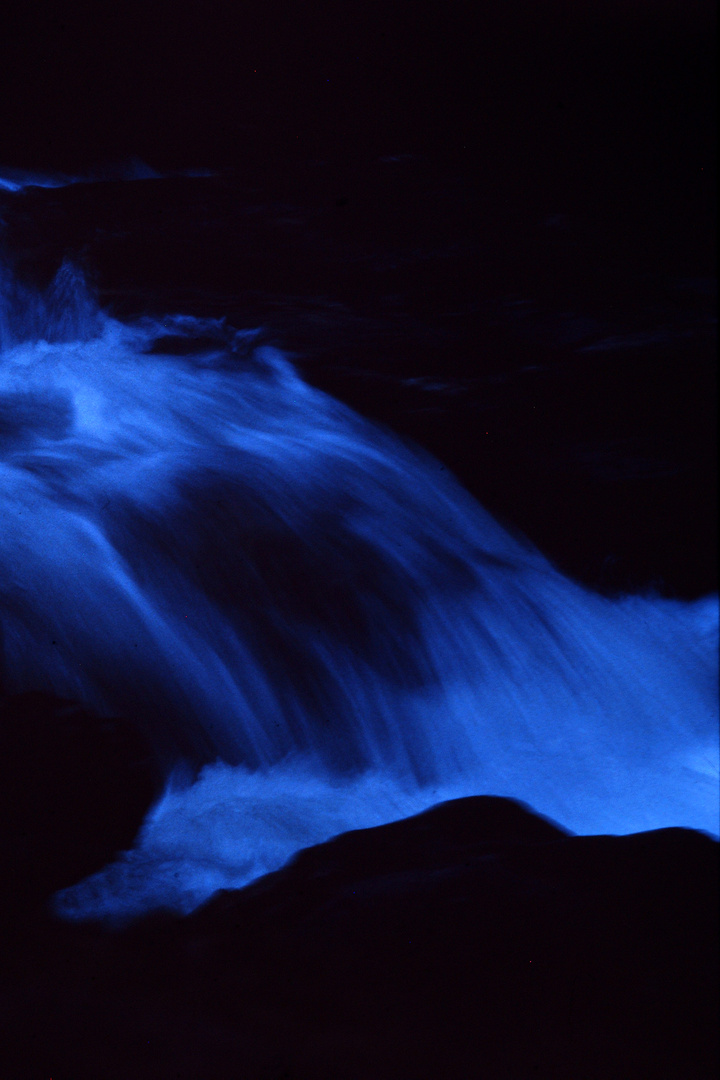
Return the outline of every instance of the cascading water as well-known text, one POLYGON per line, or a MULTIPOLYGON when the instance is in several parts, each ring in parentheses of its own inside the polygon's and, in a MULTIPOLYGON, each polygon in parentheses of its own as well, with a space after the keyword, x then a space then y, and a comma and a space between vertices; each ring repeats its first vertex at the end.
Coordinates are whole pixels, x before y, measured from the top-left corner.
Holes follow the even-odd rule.
POLYGON ((67 917, 126 918, 160 904, 189 911, 219 887, 238 886, 284 862, 294 851, 350 828, 379 824, 420 810, 444 798, 473 793, 512 795, 578 833, 619 832, 683 824, 717 833, 716 597, 691 604, 635 596, 611 602, 565 579, 530 545, 509 535, 434 461, 305 383, 280 353, 216 321, 177 316, 122 324, 101 312, 78 273, 66 264, 44 295, 22 287, 6 271, 0 298, 0 588, 2 679, 5 691, 50 690, 106 714, 123 714, 139 721, 168 765, 168 791, 149 816, 135 849, 105 871, 57 896, 57 909, 67 917))

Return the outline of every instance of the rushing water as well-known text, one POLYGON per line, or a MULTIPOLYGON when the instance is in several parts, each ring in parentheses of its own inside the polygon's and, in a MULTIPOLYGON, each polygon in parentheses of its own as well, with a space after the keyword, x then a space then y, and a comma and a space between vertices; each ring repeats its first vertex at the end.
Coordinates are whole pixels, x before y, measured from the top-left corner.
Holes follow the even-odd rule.
POLYGON ((305 383, 279 351, 258 345, 258 332, 237 333, 221 322, 178 316, 122 324, 103 313, 72 266, 65 264, 45 294, 23 287, 6 271, 0 281, 0 596, 2 680, 6 693, 39 688, 81 701, 101 714, 125 714, 142 724, 167 766, 167 792, 149 816, 135 849, 99 875, 60 894, 57 909, 68 917, 126 917, 163 903, 188 911, 219 887, 240 885, 284 862, 294 851, 344 830, 390 821, 457 794, 513 795, 577 833, 618 832, 681 824, 717 833, 717 597, 689 604, 639 596, 609 601, 564 578, 530 544, 510 535, 467 494, 438 462, 305 383))

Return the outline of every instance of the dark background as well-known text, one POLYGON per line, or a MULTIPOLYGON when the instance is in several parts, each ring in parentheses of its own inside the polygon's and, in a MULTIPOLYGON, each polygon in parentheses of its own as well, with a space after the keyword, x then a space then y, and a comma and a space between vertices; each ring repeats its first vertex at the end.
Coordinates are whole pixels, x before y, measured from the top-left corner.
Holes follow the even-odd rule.
POLYGON ((232 0, 191 5, 158 0, 152 3, 46 3, 16 4, 4 12, 1 50, 3 158, 59 169, 133 155, 151 157, 157 166, 238 164, 274 151, 288 161, 324 153, 347 165, 370 152, 424 151, 446 155, 449 164, 471 164, 505 180, 518 170, 530 170, 531 176, 518 175, 511 194, 528 190, 529 182, 552 185, 554 195, 619 187, 641 200, 671 199, 678 212, 681 193, 706 202, 712 198, 711 160, 714 143, 712 116, 715 5, 701 0, 581 0, 577 3, 545 2, 367 2, 248 3, 232 0))
POLYGON ((703 2, 613 2, 277 3, 210 2, 181 6, 162 3, 24 3, 4 13, 0 47, 0 165, 77 175, 141 158, 162 173, 197 168, 218 170, 216 177, 28 190, 4 201, 5 241, 19 272, 43 284, 67 253, 85 266, 105 305, 123 315, 154 309, 225 315, 239 326, 263 324, 272 340, 292 352, 306 377, 433 450, 489 508, 533 538, 565 571, 606 592, 649 588, 688 598, 716 588, 715 427, 715 4, 703 2))

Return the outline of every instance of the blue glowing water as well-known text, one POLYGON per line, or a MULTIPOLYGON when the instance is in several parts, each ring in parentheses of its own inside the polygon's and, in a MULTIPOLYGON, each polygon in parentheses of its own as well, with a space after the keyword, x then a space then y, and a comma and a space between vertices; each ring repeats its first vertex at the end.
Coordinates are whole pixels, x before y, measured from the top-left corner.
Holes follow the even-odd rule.
POLYGON ((20 286, 8 272, 0 282, 0 598, 3 685, 8 692, 49 689, 106 714, 124 714, 139 720, 169 764, 168 790, 150 815, 134 850, 100 874, 58 896, 58 910, 69 917, 128 916, 162 904, 189 911, 217 888, 238 886, 279 865, 300 848, 348 829, 391 821, 450 797, 474 793, 514 796, 579 834, 684 825, 718 833, 717 597, 689 604, 639 596, 609 601, 564 578, 530 544, 512 536, 476 504, 439 463, 304 382, 279 351, 257 345, 257 332, 236 333, 219 321, 177 316, 122 324, 101 312, 78 273, 67 264, 44 295, 20 286), (198 778, 181 766, 205 764, 198 778))
POLYGON ((17 192, 30 187, 59 188, 77 184, 110 181, 159 179, 168 175, 194 177, 209 176, 213 175, 211 170, 201 168, 178 170, 171 173, 160 173, 140 159, 107 164, 103 167, 83 174, 63 174, 12 168, 0 165, 0 191, 17 192))

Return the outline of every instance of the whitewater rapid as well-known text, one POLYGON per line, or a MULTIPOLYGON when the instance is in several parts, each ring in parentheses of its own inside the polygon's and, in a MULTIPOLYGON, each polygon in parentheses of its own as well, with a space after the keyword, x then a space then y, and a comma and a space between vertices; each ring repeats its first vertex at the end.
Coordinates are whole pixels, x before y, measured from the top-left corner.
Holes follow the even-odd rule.
POLYGON ((65 916, 124 918, 161 905, 189 911, 219 887, 237 887, 284 863, 297 849, 349 829, 380 824, 465 793, 513 796, 575 833, 621 833, 680 824, 718 834, 717 596, 691 603, 637 596, 608 600, 563 577, 532 545, 506 531, 467 494, 440 463, 306 383, 281 351, 262 344, 259 330, 239 332, 222 321, 171 315, 121 323, 101 311, 76 268, 66 263, 44 294, 20 285, 7 270, 0 280, 0 599, 2 684, 6 693, 43 689, 81 702, 101 715, 128 715, 148 734, 166 768, 167 788, 132 850, 100 874, 58 895, 56 909, 65 916))

